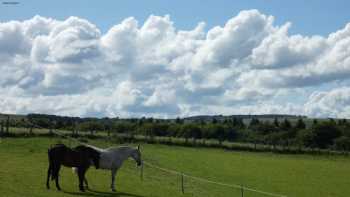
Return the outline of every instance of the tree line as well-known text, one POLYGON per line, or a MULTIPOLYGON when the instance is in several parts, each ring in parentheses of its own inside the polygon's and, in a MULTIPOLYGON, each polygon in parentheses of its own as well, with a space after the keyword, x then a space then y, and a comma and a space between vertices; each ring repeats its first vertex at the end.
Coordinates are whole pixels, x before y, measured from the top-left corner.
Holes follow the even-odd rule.
POLYGON ((31 125, 37 125, 44 128, 67 130, 77 130, 93 134, 97 132, 107 132, 108 134, 121 133, 132 135, 142 135, 151 139, 157 136, 183 138, 188 143, 195 143, 199 140, 204 139, 212 139, 217 140, 220 144, 226 141, 268 145, 274 147, 280 147, 287 148, 291 147, 317 149, 328 149, 346 151, 350 151, 350 121, 343 119, 329 119, 325 120, 309 119, 304 117, 294 118, 280 118, 261 119, 254 117, 247 119, 237 117, 233 117, 219 120, 214 118, 209 121, 201 119, 190 121, 184 119, 178 118, 172 120, 164 119, 142 118, 118 119, 120 118, 89 118, 69 117, 40 114, 28 114, 26 118, 11 120, 2 121, 1 130, 6 121, 11 127, 31 127, 31 125))

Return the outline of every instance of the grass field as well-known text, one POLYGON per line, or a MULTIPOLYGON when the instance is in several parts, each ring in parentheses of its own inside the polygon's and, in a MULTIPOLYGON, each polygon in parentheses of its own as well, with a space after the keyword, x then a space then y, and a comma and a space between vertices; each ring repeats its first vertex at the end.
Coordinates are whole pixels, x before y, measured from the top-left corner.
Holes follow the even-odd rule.
MULTIPOLYGON (((219 149, 175 147, 171 146, 142 144, 143 159, 160 166, 216 181, 235 184, 241 184, 245 186, 269 192, 283 194, 292 197, 328 197, 332 196, 343 197, 349 196, 350 192, 350 158, 339 156, 280 155, 282 154, 264 153, 236 152, 219 149)), ((91 168, 86 174, 92 190, 84 193, 78 191, 76 175, 72 174, 71 169, 67 168, 62 168, 60 181, 63 191, 57 191, 51 181, 51 190, 45 189, 45 183, 47 167, 47 148, 52 144, 60 141, 69 144, 69 142, 58 138, 51 138, 37 137, 35 138, 6 138, 1 140, 0 145, 0 195, 8 197, 31 196, 94 196, 98 197, 119 196, 132 196, 136 197, 147 196, 161 197, 166 196, 172 197, 179 196, 211 196, 215 197, 223 196, 228 197, 241 196, 240 190, 199 182, 185 178, 185 195, 181 193, 179 176, 170 174, 145 166, 144 171, 144 181, 140 180, 139 172, 132 161, 127 161, 117 176, 117 193, 109 192, 110 178, 110 172, 91 168)), ((98 140, 90 140, 89 143, 102 147, 111 146, 109 142, 98 140)), ((244 190, 244 197, 266 196, 244 190)))

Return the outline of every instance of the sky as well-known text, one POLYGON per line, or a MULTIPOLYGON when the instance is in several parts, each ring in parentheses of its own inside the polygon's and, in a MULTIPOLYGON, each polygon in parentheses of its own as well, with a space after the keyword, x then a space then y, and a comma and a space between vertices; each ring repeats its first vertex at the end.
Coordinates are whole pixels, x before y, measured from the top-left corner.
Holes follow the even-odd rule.
POLYGON ((25 114, 30 113, 44 113, 62 115, 89 117, 134 117, 151 116, 165 118, 180 117, 196 115, 267 114, 291 114, 318 117, 350 118, 350 15, 347 9, 350 5, 350 1, 291 1, 287 2, 274 0, 264 1, 156 1, 53 1, 20 1, 15 5, 0 3, 0 112, 25 114))

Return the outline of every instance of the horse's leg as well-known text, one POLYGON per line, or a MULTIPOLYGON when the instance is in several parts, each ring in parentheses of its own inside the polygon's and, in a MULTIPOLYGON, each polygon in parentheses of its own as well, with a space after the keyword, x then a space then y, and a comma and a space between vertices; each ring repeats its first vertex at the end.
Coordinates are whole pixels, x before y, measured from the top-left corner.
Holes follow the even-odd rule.
POLYGON ((111 176, 112 180, 111 185, 111 189, 114 193, 116 191, 115 186, 115 179, 117 171, 117 168, 115 168, 111 170, 111 176))
POLYGON ((78 169, 79 183, 79 187, 80 191, 84 192, 85 190, 83 184, 83 182, 85 178, 85 175, 84 177, 86 170, 86 168, 79 167, 78 169))
POLYGON ((87 190, 88 188, 88 182, 85 176, 84 177, 84 182, 86 186, 87 190))
POLYGON ((52 174, 52 165, 53 164, 49 163, 49 167, 47 173, 47 180, 46 185, 47 189, 50 189, 49 181, 50 177, 52 174))
POLYGON ((59 173, 61 165, 59 163, 56 168, 54 169, 55 179, 56 187, 58 190, 62 190, 61 189, 59 185, 59 173))

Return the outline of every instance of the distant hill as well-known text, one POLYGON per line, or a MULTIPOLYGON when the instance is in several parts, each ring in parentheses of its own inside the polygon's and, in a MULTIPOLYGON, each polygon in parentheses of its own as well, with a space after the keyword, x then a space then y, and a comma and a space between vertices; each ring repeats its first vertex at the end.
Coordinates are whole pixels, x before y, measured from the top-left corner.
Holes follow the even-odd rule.
MULTIPOLYGON (((273 114, 251 115, 241 115, 204 115, 192 116, 180 118, 186 122, 195 122, 202 121, 206 122, 215 120, 222 121, 231 119, 236 118, 242 119, 249 122, 253 118, 264 120, 272 120, 276 118, 279 119, 296 119, 300 118, 307 119, 307 116, 294 115, 282 114, 273 114)), ((49 120, 77 122, 91 121, 108 120, 115 120, 113 121, 122 120, 131 120, 144 119, 144 117, 136 118, 117 118, 119 117, 112 118, 103 117, 105 118, 88 117, 83 118, 81 117, 75 117, 54 115, 42 114, 32 114, 24 115, 10 114, 6 114, 0 113, 0 120, 5 120, 9 115, 11 119, 22 120, 35 119, 42 118, 49 120)), ((177 120, 174 118, 170 119, 152 118, 150 117, 145 119, 149 119, 164 121, 172 121, 170 122, 177 120)))
POLYGON ((211 121, 215 119, 219 121, 223 121, 226 119, 238 118, 243 119, 250 119, 254 118, 261 119, 273 119, 277 118, 278 119, 282 119, 286 118, 288 119, 307 118, 307 116, 294 115, 282 114, 264 114, 262 115, 226 115, 228 116, 220 115, 202 115, 186 117, 185 116, 184 120, 191 121, 211 121))

